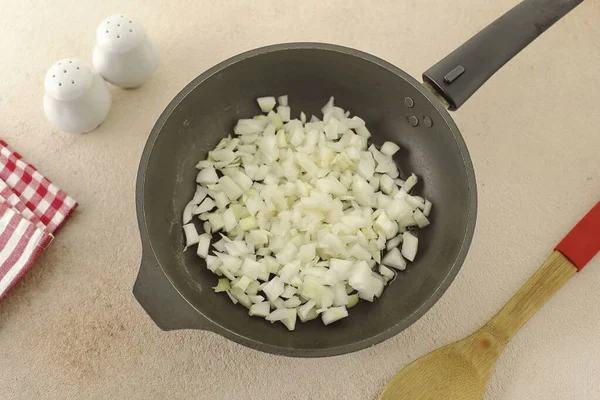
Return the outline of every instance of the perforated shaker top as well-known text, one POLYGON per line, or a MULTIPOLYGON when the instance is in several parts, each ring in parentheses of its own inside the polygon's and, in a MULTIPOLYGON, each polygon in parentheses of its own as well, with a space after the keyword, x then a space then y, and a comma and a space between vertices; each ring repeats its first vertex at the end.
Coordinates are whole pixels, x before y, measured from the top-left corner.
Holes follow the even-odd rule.
POLYGON ((66 101, 75 99, 87 91, 90 87, 93 77, 93 72, 86 64, 79 60, 75 59, 62 59, 50 67, 45 76, 45 90, 48 95, 58 100, 66 101))
POLYGON ((117 14, 107 18, 101 22, 96 31, 96 41, 97 45, 104 49, 116 52, 125 52, 139 45, 145 39, 146 34, 141 24, 131 17, 125 14, 117 14))

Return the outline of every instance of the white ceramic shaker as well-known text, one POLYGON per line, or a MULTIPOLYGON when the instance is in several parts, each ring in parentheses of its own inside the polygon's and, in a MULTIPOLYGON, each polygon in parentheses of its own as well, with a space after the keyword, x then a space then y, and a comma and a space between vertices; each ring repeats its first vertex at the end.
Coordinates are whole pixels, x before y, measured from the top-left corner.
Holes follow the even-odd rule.
POLYGON ((158 66, 159 57, 157 49, 146 34, 141 24, 131 17, 124 14, 118 14, 107 18, 99 25, 96 31, 96 45, 93 51, 93 64, 95 68, 108 82, 123 88, 136 88, 140 86, 151 76, 158 66))
POLYGON ((45 93, 43 103, 45 113, 49 121, 60 130, 69 133, 85 133, 93 130, 106 118, 111 106, 111 96, 108 85, 98 73, 93 72, 89 66, 77 59, 64 59, 55 63, 48 71, 45 78, 45 93))

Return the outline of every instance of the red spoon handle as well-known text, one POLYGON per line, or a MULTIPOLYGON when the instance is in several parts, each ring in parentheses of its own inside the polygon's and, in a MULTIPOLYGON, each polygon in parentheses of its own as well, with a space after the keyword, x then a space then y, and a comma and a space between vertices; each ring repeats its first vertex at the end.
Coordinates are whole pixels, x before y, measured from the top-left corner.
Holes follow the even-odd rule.
POLYGON ((579 272, 600 250, 600 201, 591 210, 554 249, 561 253, 572 262, 579 272))

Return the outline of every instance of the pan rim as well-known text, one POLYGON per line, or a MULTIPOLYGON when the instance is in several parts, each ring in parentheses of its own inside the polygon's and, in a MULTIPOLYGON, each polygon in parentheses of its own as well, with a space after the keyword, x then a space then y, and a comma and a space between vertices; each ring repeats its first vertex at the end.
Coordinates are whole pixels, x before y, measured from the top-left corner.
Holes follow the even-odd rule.
POLYGON ((423 316, 442 296, 453 282, 464 263, 474 235, 477 212, 477 189, 474 169, 468 149, 458 127, 448 112, 434 95, 412 76, 387 61, 360 50, 333 44, 313 42, 297 42, 270 45, 247 51, 232 57, 214 66, 201 74, 184 87, 170 102, 155 123, 148 137, 141 156, 136 181, 136 213, 142 242, 149 247, 154 259, 173 288, 207 323, 205 329, 219 334, 233 341, 254 349, 274 354, 297 357, 322 357, 340 355, 364 349, 382 342, 396 335, 410 326, 423 316), (409 315, 388 329, 362 340, 338 346, 319 349, 293 348, 274 345, 251 339, 227 328, 210 319, 199 309, 193 303, 175 283, 170 274, 159 261, 147 228, 147 218, 144 205, 144 191, 147 169, 155 143, 167 120, 185 98, 197 87, 209 78, 230 66, 247 59, 265 54, 286 50, 319 50, 336 52, 357 57, 380 66, 404 80, 420 92, 433 105, 448 127, 456 143, 461 156, 467 180, 466 229, 458 252, 448 272, 437 287, 423 303, 409 315))

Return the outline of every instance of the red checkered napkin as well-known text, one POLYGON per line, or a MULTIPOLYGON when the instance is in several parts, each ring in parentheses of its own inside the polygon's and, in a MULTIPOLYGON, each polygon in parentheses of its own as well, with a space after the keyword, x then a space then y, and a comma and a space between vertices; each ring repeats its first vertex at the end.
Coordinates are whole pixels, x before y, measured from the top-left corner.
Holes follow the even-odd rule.
POLYGON ((10 148, 4 141, 0 140, 0 178, 20 199, 23 204, 45 225, 48 232, 52 234, 57 230, 77 206, 75 200, 69 196, 37 171, 34 166, 23 161, 21 155, 10 148))
POLYGON ((53 235, 73 211, 78 203, 37 171, 35 167, 23 161, 21 155, 11 149, 4 141, 0 140, 0 299, 4 296, 8 291, 33 264, 52 240, 53 235))
POLYGON ((0 203, 0 298, 2 298, 33 264, 52 240, 52 236, 44 230, 39 228, 9 205, 5 203, 0 203))

